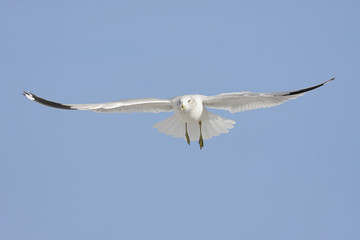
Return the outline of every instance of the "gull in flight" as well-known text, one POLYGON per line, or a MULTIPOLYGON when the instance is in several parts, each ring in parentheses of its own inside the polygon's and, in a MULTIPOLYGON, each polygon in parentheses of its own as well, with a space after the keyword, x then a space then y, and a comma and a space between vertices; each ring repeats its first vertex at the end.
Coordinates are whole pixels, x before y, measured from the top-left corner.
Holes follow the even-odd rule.
POLYGON ((223 118, 208 111, 207 108, 227 110, 232 113, 262 108, 266 108, 279 105, 286 101, 297 98, 307 92, 318 88, 336 78, 331 79, 318 85, 303 89, 293 91, 268 93, 239 92, 225 93, 213 96, 208 96, 195 94, 179 96, 168 99, 150 98, 144 98, 123 100, 105 103, 85 104, 66 104, 50 101, 39 97, 27 91, 23 91, 23 95, 29 99, 38 103, 51 107, 70 110, 83 110, 92 111, 100 113, 121 113, 144 112, 153 112, 153 113, 174 111, 174 115, 154 125, 159 131, 171 136, 184 138, 190 146, 190 141, 198 141, 201 150, 204 145, 204 140, 207 140, 222 133, 228 133, 236 122, 232 120, 223 118))

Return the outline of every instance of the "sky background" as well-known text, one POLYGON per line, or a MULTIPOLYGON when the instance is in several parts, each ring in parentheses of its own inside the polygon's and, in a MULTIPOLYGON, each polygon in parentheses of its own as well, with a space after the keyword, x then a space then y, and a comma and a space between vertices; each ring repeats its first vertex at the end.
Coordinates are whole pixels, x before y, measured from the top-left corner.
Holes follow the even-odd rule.
POLYGON ((79 1, 38 1, 0 0, 0 87, 3 101, 0 122, 0 240, 124 239, 168 240, 177 239, 248 239, 252 240, 325 239, 360 239, 360 113, 359 109, 360 67, 360 2, 355 0, 293 1, 79 1), (31 102, 21 95, 21 90, 28 90, 42 97, 66 103, 93 103, 143 97, 169 98, 175 96, 194 93, 209 95, 237 91, 269 92, 295 90, 318 84, 334 76, 336 80, 299 98, 277 107, 233 114, 217 110, 213 112, 238 123, 230 132, 205 142, 205 147, 200 151, 196 141, 189 147, 184 139, 176 139, 157 132, 151 125, 168 117, 171 113, 98 114, 93 112, 69 111, 50 108, 31 102))

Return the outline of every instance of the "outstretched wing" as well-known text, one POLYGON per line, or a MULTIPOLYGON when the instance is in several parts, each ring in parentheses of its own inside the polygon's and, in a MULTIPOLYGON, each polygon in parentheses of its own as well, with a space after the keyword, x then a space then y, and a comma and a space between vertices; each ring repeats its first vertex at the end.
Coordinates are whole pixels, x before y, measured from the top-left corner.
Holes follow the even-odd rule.
POLYGON ((31 100, 47 106, 57 108, 71 110, 84 110, 97 112, 102 113, 120 113, 143 112, 151 112, 155 113, 160 112, 167 112, 172 111, 172 105, 170 100, 154 98, 147 98, 135 99, 123 100, 105 103, 87 104, 64 104, 47 100, 39 97, 29 92, 24 91, 22 94, 31 100))
POLYGON ((226 110, 230 111, 231 113, 250 110, 262 108, 266 108, 276 106, 285 102, 286 101, 297 98, 307 92, 315 89, 322 86, 328 82, 333 80, 336 78, 331 78, 331 79, 318 85, 311 87, 294 91, 287 92, 265 93, 239 92, 229 93, 225 93, 213 96, 204 96, 203 101, 206 107, 219 109, 226 110))

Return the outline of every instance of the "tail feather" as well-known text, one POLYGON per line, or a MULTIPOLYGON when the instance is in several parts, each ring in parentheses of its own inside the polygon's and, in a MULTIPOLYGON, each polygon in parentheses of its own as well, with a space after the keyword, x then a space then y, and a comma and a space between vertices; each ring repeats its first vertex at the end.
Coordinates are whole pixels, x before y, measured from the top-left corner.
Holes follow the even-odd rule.
POLYGON ((228 133, 230 128, 231 129, 235 126, 233 126, 236 122, 232 120, 223 118, 215 114, 208 112, 207 111, 207 115, 202 121, 203 138, 206 140, 211 138, 214 136, 218 136, 223 133, 228 133))
POLYGON ((171 135, 177 138, 182 137, 184 138, 185 136, 185 128, 184 123, 180 120, 174 115, 162 121, 155 124, 154 125, 153 127, 158 129, 159 132, 162 132, 167 135, 171 135))
MULTIPOLYGON (((205 113, 201 121, 202 123, 202 131, 203 139, 206 140, 210 139, 214 136, 218 136, 222 133, 227 133, 235 126, 233 126, 236 122, 232 120, 223 118, 215 114, 208 112, 205 113)), ((155 124, 154 123, 154 127, 158 129, 159 132, 162 132, 167 135, 172 135, 173 137, 186 139, 185 136, 185 123, 181 120, 175 115, 155 124)), ((191 141, 198 141, 200 134, 200 128, 198 122, 188 122, 187 127, 188 133, 191 141)))

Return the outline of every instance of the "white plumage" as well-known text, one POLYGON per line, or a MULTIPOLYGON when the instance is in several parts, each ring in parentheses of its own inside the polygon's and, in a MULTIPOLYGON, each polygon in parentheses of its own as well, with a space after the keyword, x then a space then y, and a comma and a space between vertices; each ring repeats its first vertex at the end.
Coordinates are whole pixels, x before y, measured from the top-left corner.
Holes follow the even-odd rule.
POLYGON ((315 86, 299 90, 286 92, 264 93, 243 92, 223 93, 215 96, 195 95, 188 95, 180 96, 169 99, 147 98, 123 100, 113 102, 92 104, 64 104, 47 100, 39 97, 29 92, 22 92, 26 97, 31 100, 51 107, 72 110, 84 110, 102 113, 120 113, 143 112, 153 112, 153 113, 174 111, 174 115, 154 125, 155 128, 167 135, 185 138, 190 145, 190 141, 199 140, 200 150, 203 146, 203 140, 207 140, 222 133, 228 133, 235 123, 233 120, 223 118, 215 114, 208 112, 206 108, 211 108, 227 110, 232 113, 262 108, 272 107, 281 104, 286 101, 297 98, 307 92, 317 88, 334 79, 334 78, 315 86))

